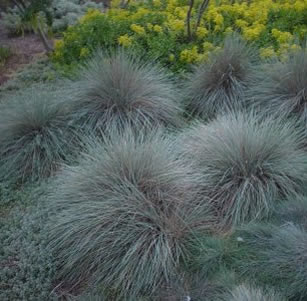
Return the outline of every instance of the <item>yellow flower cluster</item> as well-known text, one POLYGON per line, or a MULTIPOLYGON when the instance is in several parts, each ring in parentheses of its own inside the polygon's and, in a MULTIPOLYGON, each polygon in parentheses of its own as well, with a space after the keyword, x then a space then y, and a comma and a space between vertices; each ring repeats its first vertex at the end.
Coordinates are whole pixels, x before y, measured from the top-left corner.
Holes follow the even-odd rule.
POLYGON ((198 27, 196 32, 196 36, 201 39, 205 38, 208 34, 209 32, 207 28, 203 27, 198 27))
POLYGON ((180 60, 187 63, 193 63, 198 61, 199 59, 198 47, 196 46, 195 46, 190 49, 184 49, 180 54, 180 60))
POLYGON ((276 29, 273 29, 272 32, 272 36, 281 44, 291 42, 293 38, 292 34, 288 32, 283 32, 276 29))
POLYGON ((101 11, 97 9, 89 9, 87 13, 88 14, 86 14, 82 17, 81 17, 79 21, 82 25, 83 24, 92 19, 98 16, 101 16, 101 11))
POLYGON ((162 33, 163 32, 163 28, 162 27, 158 25, 154 25, 153 27, 153 31, 157 32, 158 33, 162 33))
POLYGON ((132 43, 132 38, 127 35, 129 34, 126 34, 118 37, 118 41, 119 45, 126 47, 129 47, 132 43))
POLYGON ((243 37, 248 41, 254 40, 258 39, 261 33, 265 30, 265 26, 264 25, 259 23, 256 23, 249 27, 245 27, 243 30, 243 37))
POLYGON ((145 28, 141 26, 136 24, 133 24, 130 26, 131 30, 140 35, 144 35, 146 33, 145 28))
POLYGON ((276 56, 276 53, 273 47, 271 46, 270 46, 266 48, 260 48, 260 57, 264 59, 271 58, 276 56))
POLYGON ((185 28, 185 24, 184 20, 174 19, 170 19, 169 21, 164 24, 175 34, 179 34, 183 32, 184 32, 185 28))
MULTIPOLYGON (((105 12, 90 9, 79 21, 78 25, 71 28, 64 33, 63 40, 55 41, 55 48, 54 57, 60 60, 65 57, 64 53, 65 49, 71 47, 75 53, 75 57, 86 58, 89 54, 92 45, 86 45, 87 38, 80 41, 80 32, 74 28, 92 23, 96 26, 99 18, 108 22, 108 27, 111 31, 109 45, 127 47, 141 47, 160 57, 164 56, 165 61, 182 65, 207 60, 211 53, 219 50, 219 45, 226 35, 236 32, 240 33, 245 40, 261 47, 259 50, 260 56, 264 59, 275 57, 285 59, 289 53, 298 49, 297 39, 303 40, 307 33, 307 24, 303 22, 296 24, 293 19, 301 20, 307 10, 307 0, 255 0, 243 1, 223 0, 209 1, 208 7, 199 22, 200 26, 196 27, 198 20, 198 8, 202 0, 194 0, 195 6, 191 12, 191 21, 192 37, 188 38, 187 21, 187 15, 189 8, 189 1, 177 0, 154 0, 150 1, 130 0, 129 5, 126 9, 119 8, 120 0, 112 0, 112 8, 105 12), (282 23, 282 19, 274 21, 279 18, 284 18, 286 24, 282 23), (291 17, 286 13, 291 10, 291 17)), ((92 33, 89 29, 84 35, 92 33)))
POLYGON ((81 47, 80 54, 80 58, 85 58, 89 56, 90 52, 90 50, 88 48, 84 47, 82 49, 81 47))

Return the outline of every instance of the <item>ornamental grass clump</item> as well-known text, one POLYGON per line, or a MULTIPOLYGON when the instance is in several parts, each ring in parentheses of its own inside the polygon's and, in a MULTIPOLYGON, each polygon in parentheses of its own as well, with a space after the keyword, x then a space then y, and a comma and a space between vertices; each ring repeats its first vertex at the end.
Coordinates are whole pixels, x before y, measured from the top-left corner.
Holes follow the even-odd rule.
POLYGON ((295 128, 292 123, 276 118, 261 119, 253 114, 238 113, 219 116, 216 120, 208 124, 197 123, 182 133, 179 137, 178 143, 179 151, 185 156, 187 161, 192 162, 195 172, 202 175, 200 180, 201 184, 202 196, 210 199, 221 219, 227 224, 237 224, 259 218, 268 216, 278 200, 295 196, 299 193, 304 193, 307 179, 306 169, 307 167, 306 154, 303 149, 304 134, 295 128))
POLYGON ((258 288, 254 288, 250 286, 243 284, 241 284, 232 290, 231 294, 225 298, 225 301, 278 301, 285 301, 287 300, 277 293, 273 291, 266 291, 258 288))
POLYGON ((69 111, 68 107, 63 102, 58 100, 60 95, 56 92, 52 93, 47 91, 41 91, 46 88, 42 86, 26 91, 2 102, 0 112, 0 166, 1 164, 0 179, 17 182, 35 181, 49 176, 56 171, 60 163, 68 159, 71 155, 71 147, 78 141, 74 132, 68 121, 69 111))
POLYGON ((190 74, 185 87, 184 94, 187 110, 193 115, 206 119, 213 119, 217 114, 222 112, 242 108, 244 100, 245 92, 253 76, 254 67, 254 61, 253 52, 239 36, 232 36, 225 39, 224 47, 220 50, 212 54, 207 62, 197 66, 192 74, 190 74))
POLYGON ((153 295, 159 287, 166 284, 176 273, 180 258, 184 258, 185 254, 184 242, 187 235, 194 231, 207 231, 213 228, 214 222, 208 203, 195 204, 195 177, 188 166, 173 152, 173 142, 159 132, 150 134, 140 131, 137 135, 133 134, 133 129, 121 134, 115 131, 104 139, 104 143, 92 141, 88 151, 76 166, 66 167, 56 181, 56 190, 51 194, 49 202, 58 212, 50 226, 50 245, 57 260, 59 280, 72 289, 77 285, 104 288, 127 300, 146 295, 153 295))
POLYGON ((199 300, 214 301, 223 300, 223 298, 231 289, 235 284, 235 280, 234 273, 230 272, 226 270, 221 270, 215 277, 211 278, 207 277, 201 273, 182 273, 181 277, 173 280, 170 286, 165 289, 160 291, 159 298, 153 300, 155 300, 195 300, 199 300))
POLYGON ((307 234, 303 229, 293 224, 289 223, 282 226, 264 225, 255 225, 247 227, 240 232, 241 241, 241 245, 246 251, 246 256, 240 259, 237 267, 239 272, 244 277, 251 279, 260 284, 272 287, 279 291, 290 300, 305 300, 307 297, 307 234))
POLYGON ((307 53, 306 49, 293 53, 286 61, 277 61, 273 63, 265 65, 259 72, 258 79, 249 91, 249 97, 251 104, 269 115, 273 114, 282 115, 289 117, 294 117, 300 120, 306 128, 307 118, 307 53))
POLYGON ((288 200, 288 201, 281 203, 277 208, 275 212, 273 217, 275 222, 279 224, 292 223, 296 225, 301 227, 307 231, 307 198, 304 196, 298 196, 297 198, 288 200))
POLYGON ((164 71, 158 67, 144 62, 131 55, 119 50, 112 54, 97 53, 87 64, 83 69, 81 79, 72 87, 76 93, 74 105, 76 118, 82 126, 87 126, 95 131, 97 129, 102 130, 111 123, 121 129, 125 124, 129 124, 137 129, 146 125, 154 125, 177 126, 181 125, 181 119, 179 115, 181 111, 180 105, 177 101, 177 92, 174 83, 164 71))

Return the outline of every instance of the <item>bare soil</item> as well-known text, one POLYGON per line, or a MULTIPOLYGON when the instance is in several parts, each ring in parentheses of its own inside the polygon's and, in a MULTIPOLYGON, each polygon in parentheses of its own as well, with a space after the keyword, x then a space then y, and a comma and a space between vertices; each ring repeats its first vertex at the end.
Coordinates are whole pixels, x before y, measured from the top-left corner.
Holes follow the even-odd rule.
POLYGON ((8 80, 13 77, 15 72, 18 71, 28 64, 31 63, 37 59, 46 55, 46 52, 42 43, 38 36, 34 34, 26 34, 23 36, 9 36, 5 28, 0 24, 0 46, 5 47, 9 47, 12 53, 11 57, 7 61, 4 66, 0 67, 0 86, 8 80))

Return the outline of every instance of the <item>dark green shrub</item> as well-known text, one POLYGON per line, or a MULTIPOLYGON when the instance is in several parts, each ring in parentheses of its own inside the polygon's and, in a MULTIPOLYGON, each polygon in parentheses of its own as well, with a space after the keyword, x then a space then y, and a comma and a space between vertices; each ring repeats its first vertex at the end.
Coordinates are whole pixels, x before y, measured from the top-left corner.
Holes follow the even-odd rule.
POLYGON ((179 148, 188 162, 192 162, 195 172, 202 175, 200 179, 202 194, 205 198, 209 197, 212 204, 217 208, 217 213, 226 224, 237 224, 247 221, 267 216, 281 198, 295 197, 298 192, 304 192, 307 179, 306 168, 306 154, 303 149, 303 133, 296 130, 292 123, 279 119, 270 118, 262 120, 253 114, 240 114, 222 115, 208 125, 198 123, 183 132, 178 141, 179 148))
POLYGON ((61 93, 36 90, 47 88, 42 86, 30 89, 7 100, 1 103, 0 118, 0 162, 1 166, 0 177, 9 181, 19 182, 34 181, 49 176, 58 168, 59 164, 70 157, 72 152, 71 148, 74 144, 77 137, 68 122, 69 111, 65 103, 61 101, 61 93))
POLYGON ((185 164, 175 154, 171 141, 160 133, 145 136, 141 130, 136 137, 129 131, 121 135, 115 133, 102 144, 94 143, 77 166, 67 167, 59 176, 55 184, 55 189, 48 202, 59 211, 50 224, 50 246, 58 262, 58 274, 61 282, 72 288, 81 283, 114 291, 125 300, 134 300, 142 295, 149 296, 154 294, 160 286, 165 285, 176 275, 180 257, 185 258, 185 238, 194 231, 207 231, 213 228, 214 222, 209 205, 203 203, 199 205, 195 202, 195 178, 185 164))
POLYGON ((186 105, 189 112, 194 115, 207 119, 211 119, 215 117, 217 113, 242 108, 246 89, 251 82, 253 75, 254 68, 253 64, 255 61, 253 52, 239 36, 233 36, 226 38, 223 49, 212 55, 207 62, 196 67, 193 73, 188 76, 184 91, 184 96, 186 100, 186 105))
POLYGON ((138 59, 121 51, 119 51, 110 55, 99 53, 83 68, 81 78, 78 82, 73 84, 73 92, 75 96, 74 106, 75 118, 82 127, 88 126, 91 130, 101 129, 103 130, 109 126, 114 125, 120 128, 127 124, 137 128, 146 125, 163 125, 178 126, 182 123, 179 115, 181 111, 177 93, 174 84, 163 70, 150 64, 143 63, 138 59))

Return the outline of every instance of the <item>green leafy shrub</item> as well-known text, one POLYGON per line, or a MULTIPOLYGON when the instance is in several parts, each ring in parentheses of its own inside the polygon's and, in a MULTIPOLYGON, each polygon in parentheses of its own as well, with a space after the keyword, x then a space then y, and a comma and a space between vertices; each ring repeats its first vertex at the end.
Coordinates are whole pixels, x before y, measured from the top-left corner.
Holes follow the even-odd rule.
POLYGON ((207 119, 211 119, 215 117, 217 113, 242 108, 245 95, 245 91, 253 78, 253 65, 254 61, 252 49, 249 49, 246 43, 242 39, 236 36, 226 38, 223 49, 210 57, 209 61, 195 68, 194 73, 188 76, 184 92, 187 108, 192 114, 207 119))
POLYGON ((234 32, 238 32, 249 43, 254 45, 264 59, 274 56, 284 58, 289 52, 299 49, 304 40, 306 33, 306 1, 300 0, 274 1, 270 0, 232 1, 209 1, 207 8, 203 0, 193 1, 194 5, 190 11, 191 2, 187 0, 163 0, 143 1, 131 0, 125 9, 118 8, 115 3, 111 9, 104 13, 97 11, 90 11, 75 25, 69 28, 64 34, 63 40, 57 41, 53 58, 59 68, 72 69, 80 60, 84 60, 98 48, 108 49, 122 46, 147 57, 159 59, 162 65, 166 66, 176 73, 191 69, 191 64, 207 61, 210 52, 218 50, 225 37, 234 32), (287 16, 288 8, 291 12, 291 17, 287 16), (192 30, 187 30, 189 23, 192 30), (288 26, 283 26, 284 21, 288 26))
MULTIPOLYGON (((18 182, 35 181, 51 175, 58 167, 61 162, 68 159, 71 155, 71 147, 77 142, 77 136, 73 128, 69 125, 68 121, 69 111, 67 106, 61 99, 61 92, 57 92, 39 91, 36 87, 15 95, 13 99, 1 102, 0 119, 0 154, 1 170, 0 174, 1 178, 10 181, 18 182)), ((39 89, 45 88, 40 85, 39 89)))
POLYGON ((306 263, 307 233, 300 228, 292 224, 287 224, 281 227, 270 225, 253 225, 246 227, 239 232, 241 239, 241 245, 246 249, 246 256, 240 258, 237 264, 237 269, 248 279, 253 280, 258 283, 267 286, 273 287, 282 293, 291 300, 303 300, 307 297, 306 283, 307 279, 306 274, 306 263))
POLYGON ((215 224, 209 205, 195 203, 195 189, 194 178, 186 165, 175 155, 171 141, 159 132, 145 136, 141 130, 136 137, 129 131, 120 135, 115 133, 102 144, 93 141, 91 147, 77 166, 67 167, 59 176, 55 184, 56 189, 49 199, 49 203, 56 208, 58 212, 50 224, 50 246, 57 261, 57 274, 61 282, 70 287, 80 284, 115 292, 117 297, 122 297, 126 300, 135 300, 143 296, 152 296, 163 285, 167 285, 177 272, 180 259, 185 256, 185 238, 194 231, 211 231, 215 224))
POLYGON ((304 193, 306 179, 306 155, 303 149, 303 132, 296 130, 292 123, 279 119, 272 118, 262 119, 253 114, 238 113, 219 116, 216 120, 207 125, 197 123, 182 133, 178 139, 179 151, 185 155, 187 161, 192 162, 195 172, 202 175, 200 182, 202 194, 205 198, 209 197, 217 210, 217 214, 223 219, 226 224, 237 224, 254 219, 264 217, 271 213, 278 200, 290 197, 295 197, 298 192, 304 193))
POLYGON ((73 104, 74 119, 82 127, 88 126, 91 130, 102 129, 102 130, 112 125, 118 126, 120 129, 127 124, 137 128, 142 127, 147 124, 152 125, 180 126, 181 122, 180 114, 181 110, 177 92, 173 82, 163 70, 153 65, 142 62, 138 59, 121 51, 114 54, 106 55, 99 53, 82 69, 80 80, 72 86, 75 97, 73 104))

